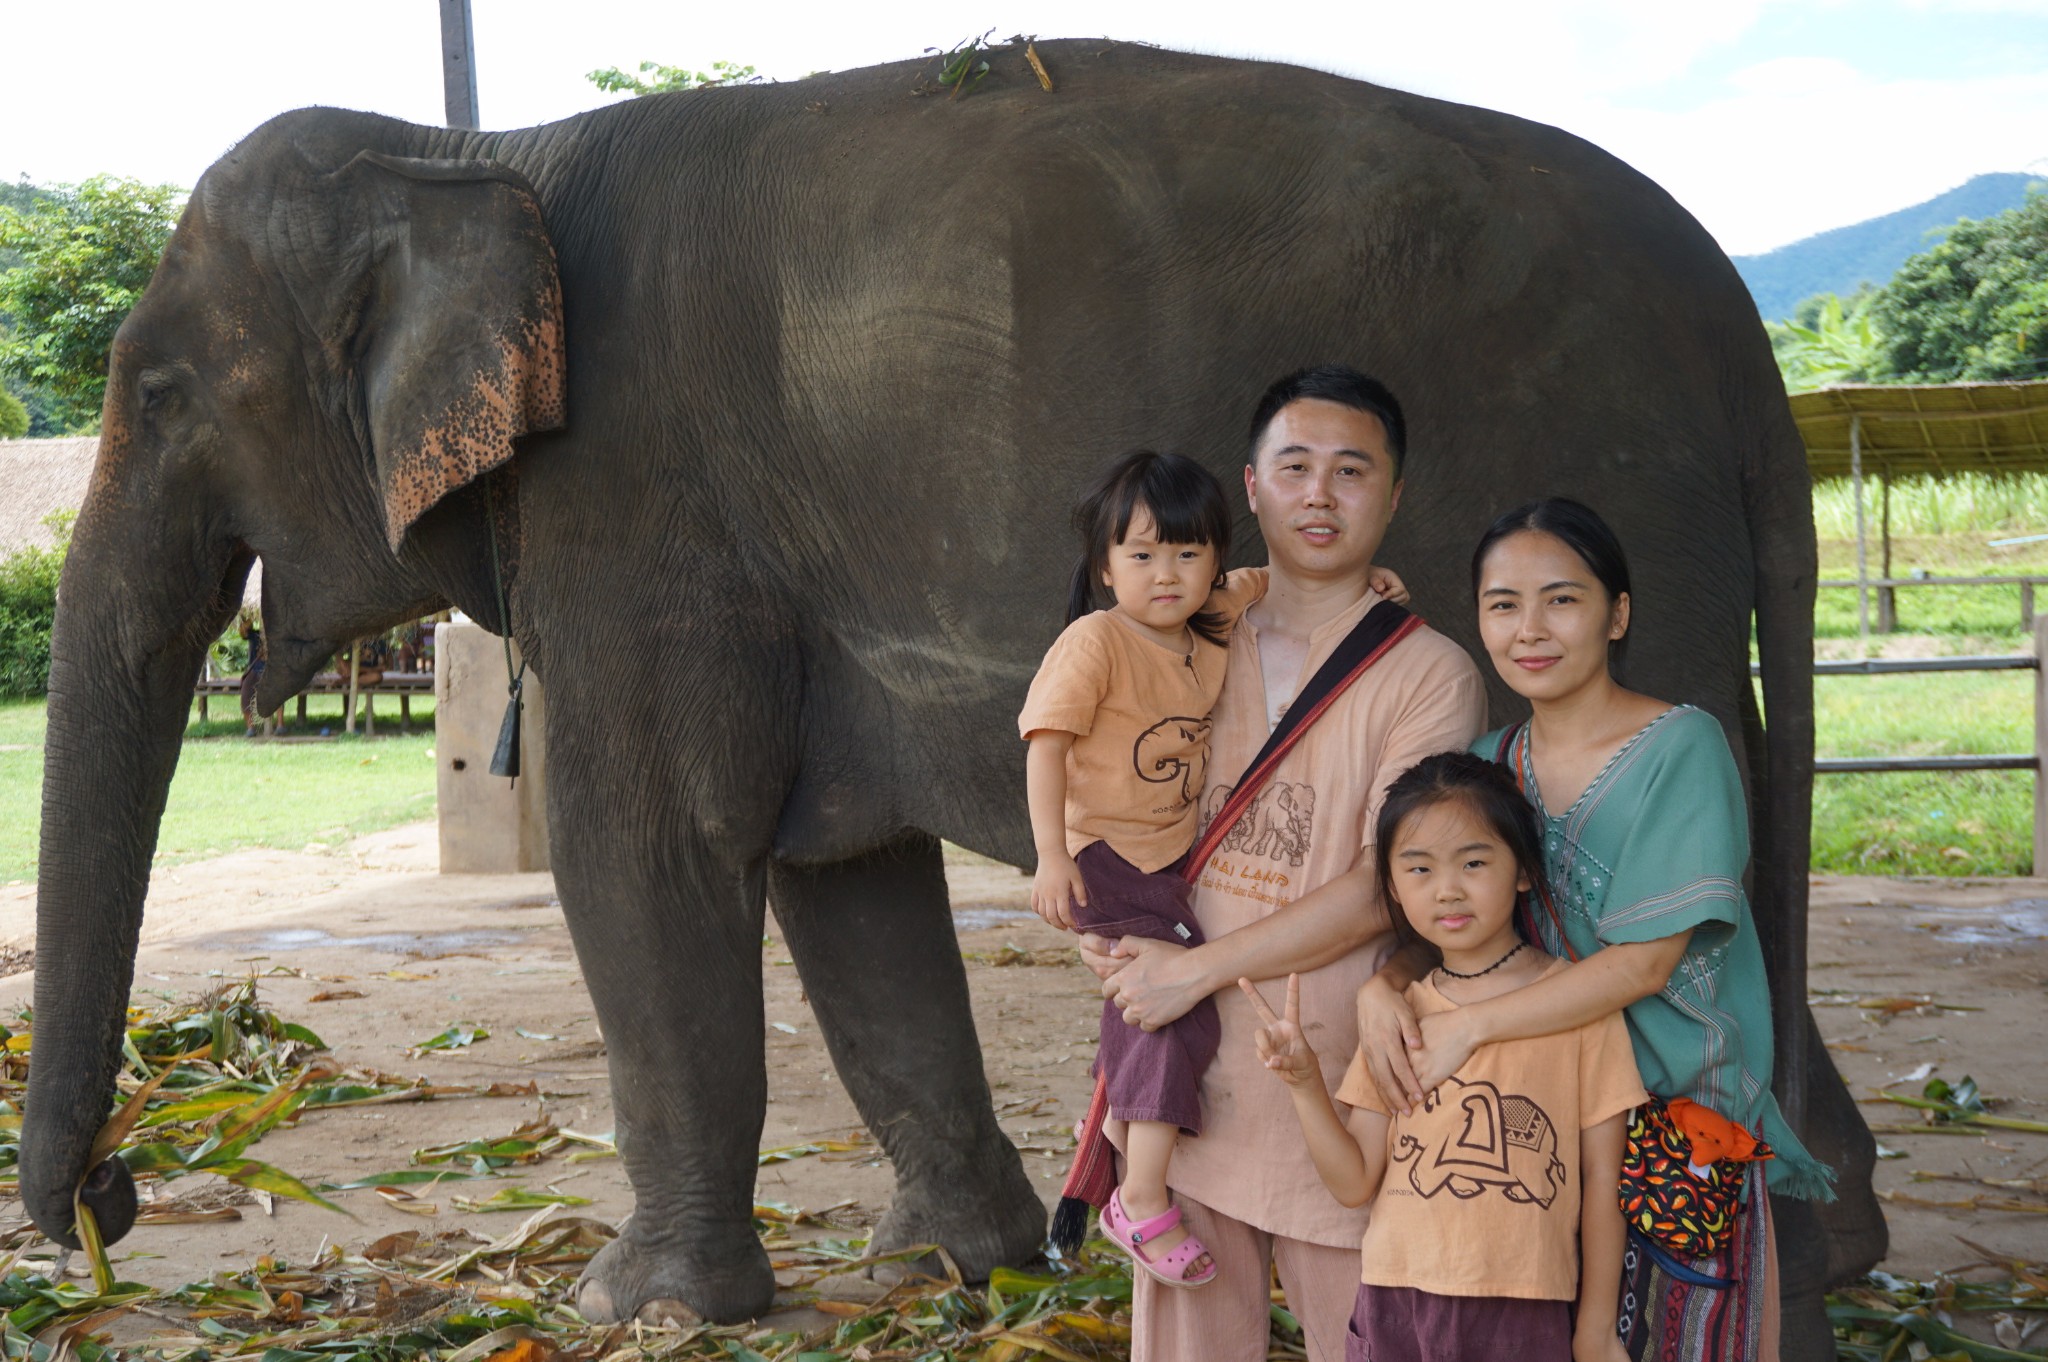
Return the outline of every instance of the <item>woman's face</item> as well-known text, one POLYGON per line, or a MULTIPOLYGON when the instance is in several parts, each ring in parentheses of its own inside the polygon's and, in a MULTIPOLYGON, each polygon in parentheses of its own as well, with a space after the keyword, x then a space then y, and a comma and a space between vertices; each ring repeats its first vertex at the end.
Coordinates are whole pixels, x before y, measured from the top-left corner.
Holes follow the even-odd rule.
POLYGON ((1482 563, 1478 596, 1480 635, 1494 666, 1510 687, 1532 701, 1559 700, 1607 677, 1609 644, 1627 633, 1629 600, 1626 595, 1612 600, 1584 560, 1555 535, 1532 530, 1514 533, 1495 544, 1482 563))

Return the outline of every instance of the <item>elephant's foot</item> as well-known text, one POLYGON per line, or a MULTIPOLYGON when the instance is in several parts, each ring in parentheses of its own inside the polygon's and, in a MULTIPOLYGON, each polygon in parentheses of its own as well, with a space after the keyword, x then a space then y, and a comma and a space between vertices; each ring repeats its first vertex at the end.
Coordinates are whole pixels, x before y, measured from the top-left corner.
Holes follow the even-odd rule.
POLYGON ((617 1323, 637 1318, 650 1323, 735 1323, 759 1317, 771 1307, 777 1287, 766 1254, 750 1228, 739 1234, 644 1242, 634 1235, 631 1227, 644 1217, 636 1215, 620 1238, 604 1248, 586 1267, 579 1282, 575 1308, 594 1323, 617 1323))
MULTIPOLYGON (((974 1183, 931 1189, 921 1195, 917 1189, 900 1186, 894 1204, 875 1229, 869 1248, 870 1255, 879 1255, 921 1244, 943 1245, 966 1281, 985 1281, 995 1267, 1023 1264, 1040 1255, 1045 1242, 1048 1215, 1019 1170, 1011 1176, 980 1180, 980 1195, 970 1190, 974 1183)), ((943 1277, 945 1269, 935 1254, 902 1264, 909 1270, 943 1277)), ((889 1265, 878 1265, 877 1278, 888 1274, 889 1265)))

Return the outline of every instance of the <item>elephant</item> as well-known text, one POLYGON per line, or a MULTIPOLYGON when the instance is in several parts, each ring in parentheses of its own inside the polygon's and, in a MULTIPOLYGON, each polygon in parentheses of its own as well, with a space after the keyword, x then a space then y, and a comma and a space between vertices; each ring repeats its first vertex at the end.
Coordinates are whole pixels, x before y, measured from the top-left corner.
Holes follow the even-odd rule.
POLYGON ((1299 866, 1303 864, 1308 852, 1316 791, 1308 784, 1275 780, 1260 793, 1246 811, 1243 848, 1248 854, 1299 866))
POLYGON ((1141 779, 1164 787, 1161 797, 1170 801, 1168 809, 1187 808, 1198 798, 1205 779, 1210 722, 1206 716, 1169 716, 1142 733, 1133 747, 1133 767, 1141 779))
MULTIPOLYGON (((112 1238, 133 1223, 134 1190, 118 1160, 86 1167, 111 1098, 152 853, 195 676, 260 558, 267 659, 257 704, 271 713, 346 641, 452 605, 516 643, 547 689, 548 816, 558 894, 605 1037, 621 1153, 637 1210, 581 1278, 580 1308, 600 1320, 679 1303, 713 1321, 757 1315, 776 1288, 748 1215, 764 1106, 760 929, 772 904, 841 1078, 898 1178, 873 1248, 942 1243, 970 1277, 1039 1251, 1045 1211, 993 1113, 941 871, 941 838, 1021 866, 1033 859, 1015 714, 1065 600, 1068 498, 1102 462, 1139 443, 1183 451, 1235 479, 1252 399, 1279 373, 1331 360, 1372 372, 1401 396, 1411 429, 1404 498, 1384 550, 1440 630, 1474 643, 1464 555, 1497 512, 1540 493, 1581 495, 1609 515, 1636 560, 1629 683, 1716 714, 1743 760, 1755 819, 1755 900, 1778 986, 1778 1086, 1788 1115, 1840 1175, 1840 1202, 1780 1213, 1792 1356, 1822 1356, 1821 1288, 1876 1261, 1886 1241, 1868 1185, 1872 1143, 1803 1009, 1815 551, 1803 454, 1757 314, 1727 257, 1664 191, 1619 160, 1556 128, 1302 69, 1107 42, 1039 42, 1050 92, 1011 46, 962 98, 930 98, 928 62, 641 98, 522 131, 456 131, 330 108, 279 114, 228 151, 199 181, 153 278, 111 347, 100 449, 64 571, 54 634, 40 848, 34 1061, 21 1148, 21 1193, 38 1228, 71 1245, 76 1189, 112 1238), (1761 655, 1766 731, 1748 677, 1752 616, 1761 655)), ((1246 514, 1232 563, 1258 561, 1246 514)))
POLYGON ((1501 1093, 1495 1085, 1484 1080, 1465 1081, 1454 1076, 1426 1096, 1414 1117, 1405 1121, 1389 1158, 1392 1164, 1406 1163, 1408 1180, 1418 1195, 1428 1199, 1445 1190, 1461 1200, 1479 1196, 1489 1187, 1498 1187, 1507 1200, 1549 1207, 1567 1180, 1567 1167, 1557 1154, 1558 1130, 1542 1108, 1525 1096, 1501 1093))

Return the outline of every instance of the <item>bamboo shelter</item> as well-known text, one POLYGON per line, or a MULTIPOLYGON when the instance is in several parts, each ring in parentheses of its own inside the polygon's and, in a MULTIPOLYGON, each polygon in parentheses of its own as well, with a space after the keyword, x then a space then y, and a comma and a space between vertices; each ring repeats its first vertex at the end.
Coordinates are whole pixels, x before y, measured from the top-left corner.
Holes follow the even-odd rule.
POLYGON ((1856 552, 1860 634, 1868 640, 1872 586, 1879 591, 1880 631, 1887 630, 1893 617, 1889 488, 1901 477, 1940 477, 1963 473, 2011 474, 2048 472, 2048 381, 2017 383, 1964 383, 1933 385, 1838 385, 1790 395, 1789 402, 1806 448, 1812 478, 1848 477, 1852 483, 1856 520, 1856 552), (1869 571, 1865 476, 1871 472, 1880 478, 1879 535, 1882 571, 1874 580, 1869 571))

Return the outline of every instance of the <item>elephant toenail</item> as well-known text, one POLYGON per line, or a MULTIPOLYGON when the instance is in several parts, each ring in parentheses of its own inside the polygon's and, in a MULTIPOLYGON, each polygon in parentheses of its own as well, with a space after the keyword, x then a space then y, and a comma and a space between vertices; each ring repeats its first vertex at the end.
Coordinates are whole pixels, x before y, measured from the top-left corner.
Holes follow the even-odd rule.
POLYGON ((688 1327, 702 1322, 702 1317, 698 1313, 681 1301, 671 1298, 656 1298, 643 1304, 635 1316, 640 1323, 658 1326, 688 1327))
POLYGON ((584 1281, 579 1288, 577 1299, 577 1310, 585 1319, 595 1323, 616 1323, 610 1290, 601 1281, 584 1281))

